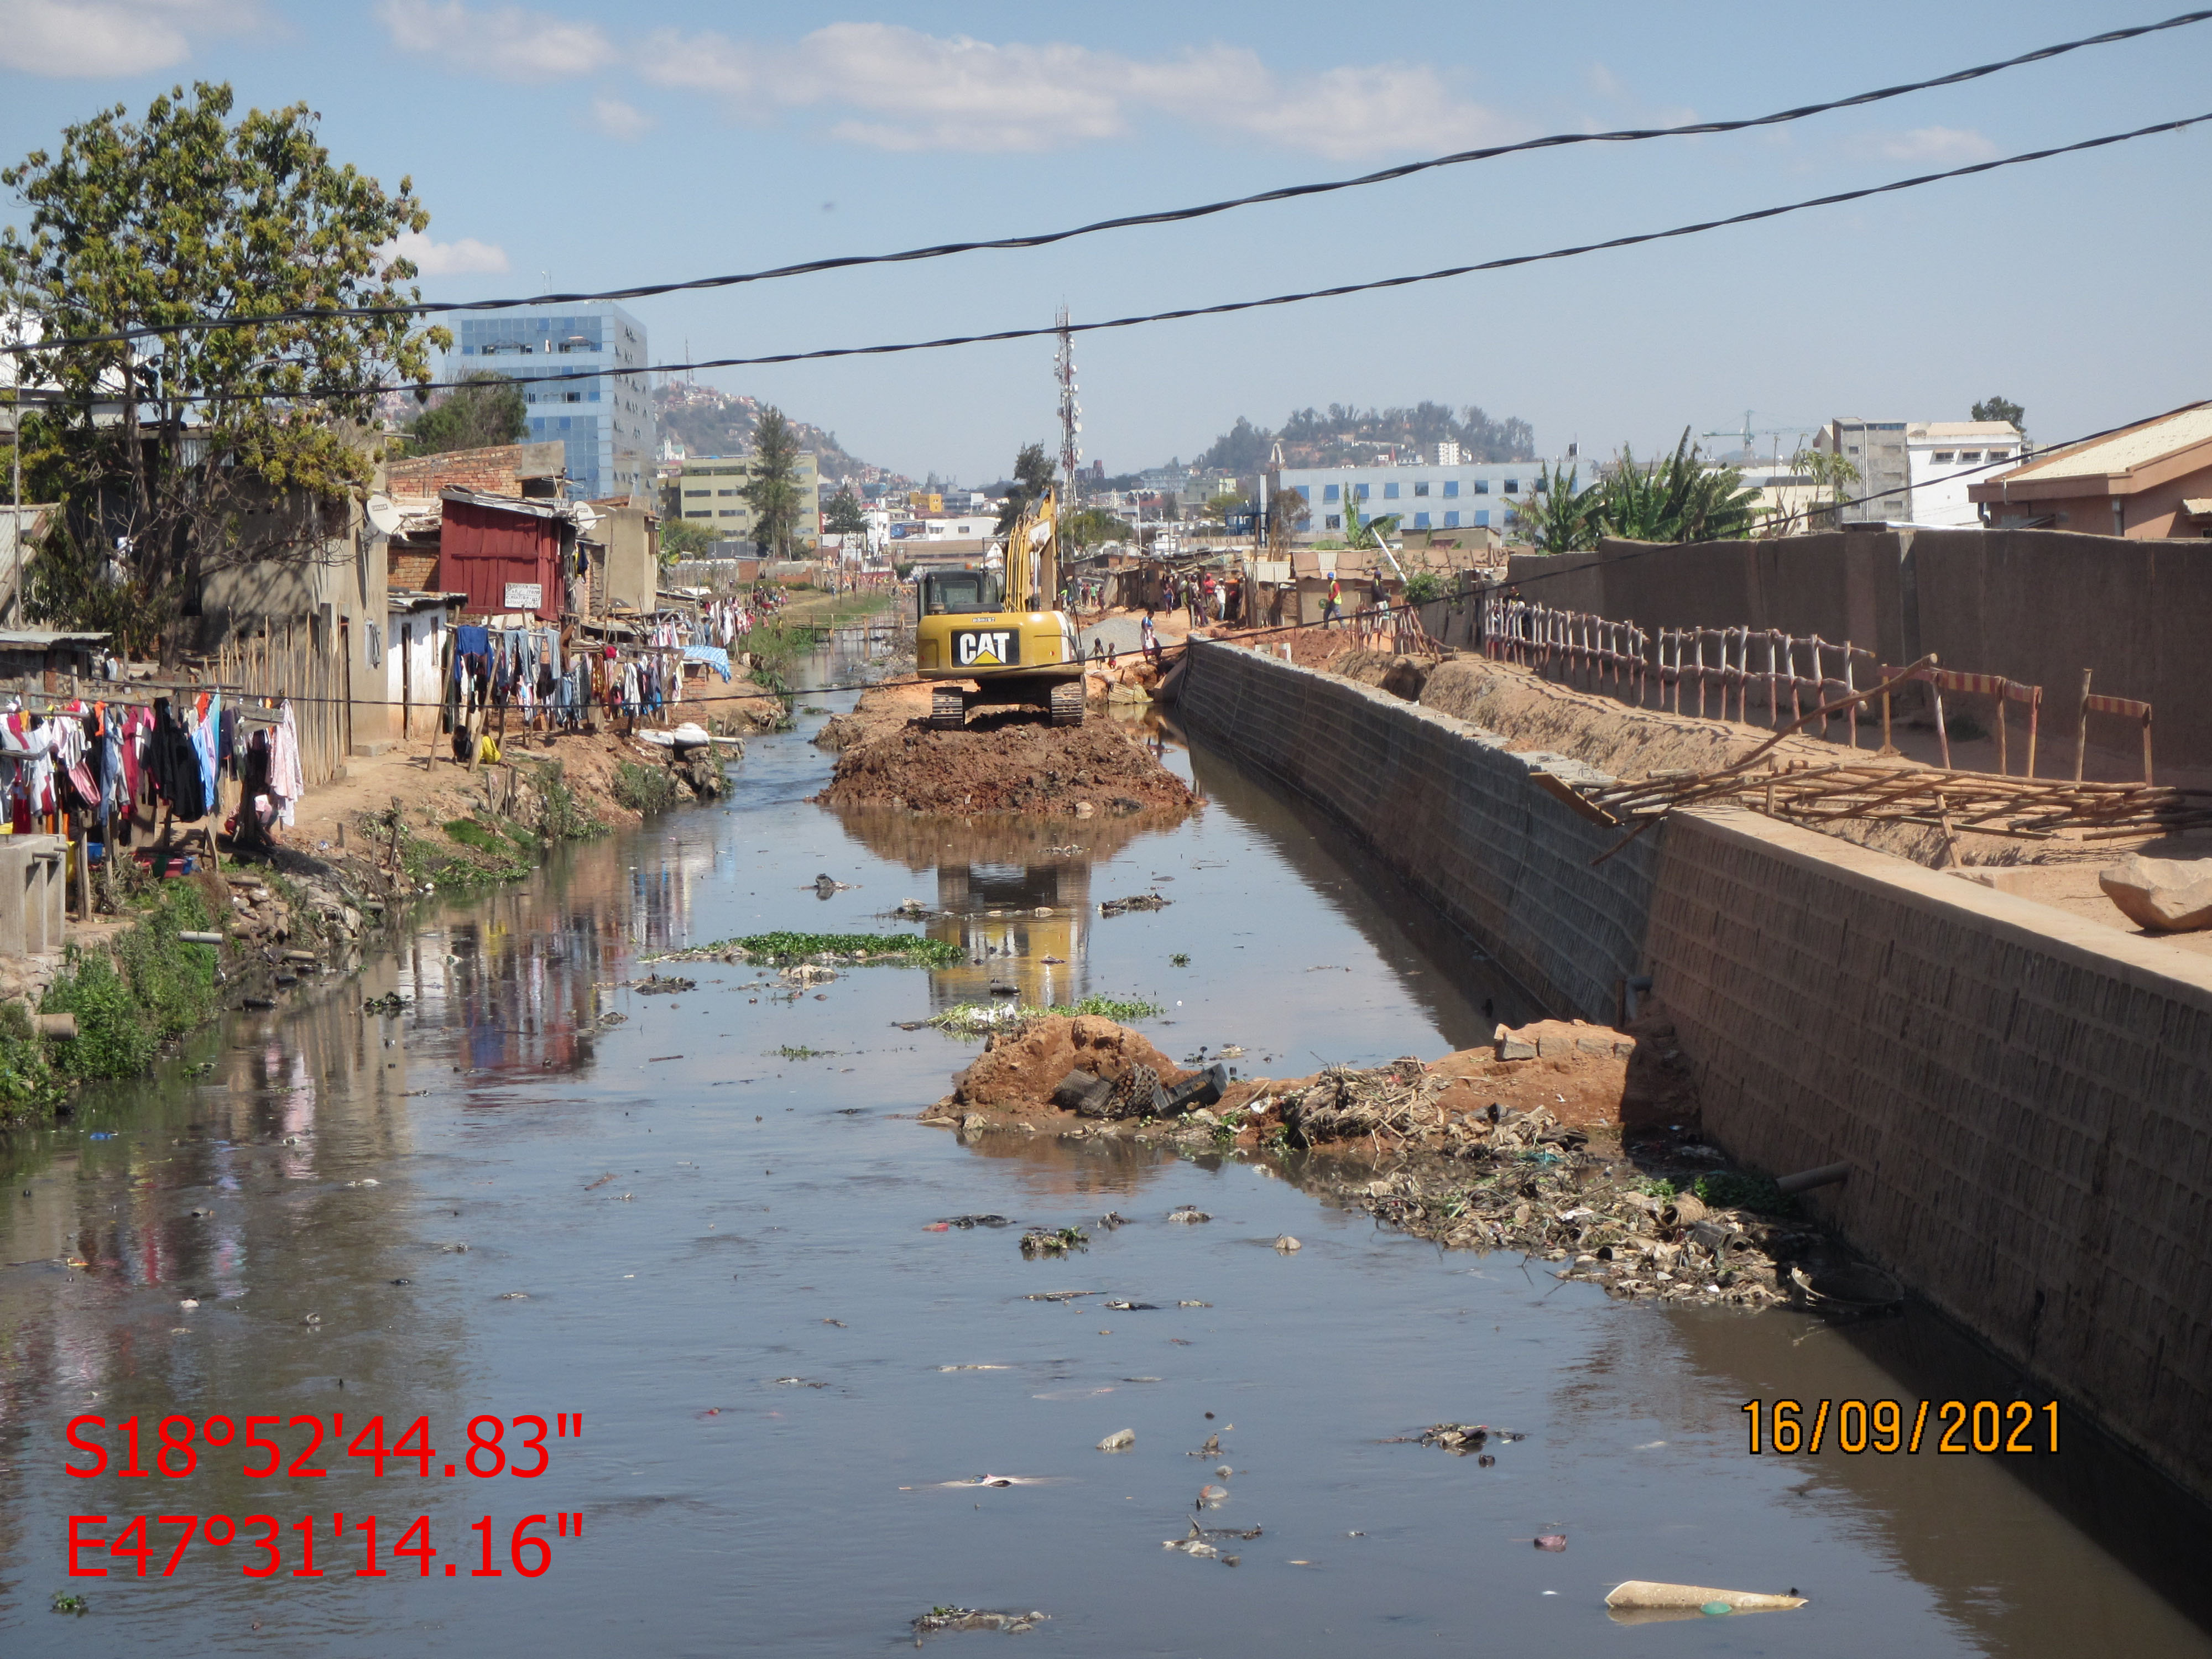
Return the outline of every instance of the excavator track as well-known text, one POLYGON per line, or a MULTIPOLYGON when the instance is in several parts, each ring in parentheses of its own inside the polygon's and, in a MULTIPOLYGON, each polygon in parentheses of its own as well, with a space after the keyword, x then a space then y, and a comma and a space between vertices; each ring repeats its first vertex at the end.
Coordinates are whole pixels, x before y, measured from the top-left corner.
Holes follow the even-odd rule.
POLYGON ((1083 724, 1085 710, 1085 685, 1083 678, 1059 681, 1053 686, 1050 696, 1050 724, 1054 726, 1075 726, 1083 724))
POLYGON ((957 687, 938 687, 933 689, 932 709, 929 722, 931 728, 939 730, 959 730, 964 727, 966 720, 966 702, 964 694, 957 687))

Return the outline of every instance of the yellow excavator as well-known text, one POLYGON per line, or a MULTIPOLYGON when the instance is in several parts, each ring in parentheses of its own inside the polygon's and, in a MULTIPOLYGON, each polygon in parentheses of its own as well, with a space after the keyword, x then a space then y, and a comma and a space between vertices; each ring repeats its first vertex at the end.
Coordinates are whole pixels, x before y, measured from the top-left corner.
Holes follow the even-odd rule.
POLYGON ((1047 608, 1059 587, 1056 493, 1048 491, 1024 510, 1006 540, 1003 572, 970 569, 925 572, 917 583, 917 670, 921 678, 933 681, 931 726, 957 731, 976 707, 1028 708, 1045 712, 1053 726, 1080 726, 1085 715, 1084 664, 1074 624, 1066 611, 1047 608))

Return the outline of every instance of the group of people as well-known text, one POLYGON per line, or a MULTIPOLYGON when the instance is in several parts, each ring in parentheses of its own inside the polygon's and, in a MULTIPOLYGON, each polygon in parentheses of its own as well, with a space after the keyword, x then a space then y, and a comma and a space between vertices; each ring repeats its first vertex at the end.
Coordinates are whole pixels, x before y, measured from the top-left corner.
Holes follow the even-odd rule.
POLYGON ((1242 583, 1237 577, 1224 574, 1218 577, 1210 569, 1194 573, 1163 572, 1157 609, 1170 612, 1184 610, 1194 625, 1204 621, 1227 623, 1242 621, 1242 583))

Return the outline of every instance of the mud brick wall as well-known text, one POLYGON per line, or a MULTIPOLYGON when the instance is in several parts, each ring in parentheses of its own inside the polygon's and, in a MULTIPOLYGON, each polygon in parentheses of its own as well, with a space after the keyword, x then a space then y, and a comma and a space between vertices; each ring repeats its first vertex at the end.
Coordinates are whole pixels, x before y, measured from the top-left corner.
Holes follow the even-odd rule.
POLYGON ((1597 775, 1565 756, 1508 751, 1500 738, 1466 722, 1370 688, 1236 647, 1195 644, 1178 707, 1198 731, 1317 804, 1347 825, 1442 915, 1468 933, 1550 1014, 1610 1022, 1616 1017, 1619 981, 1639 971, 1658 848, 1647 836, 1600 866, 1590 861, 1616 843, 1620 833, 1586 819, 1528 781, 1540 769, 1572 778, 1597 775))
POLYGON ((1325 807, 1556 1012, 1610 1020, 1619 977, 1649 972, 1698 1079, 1707 1130, 1739 1160, 1776 1173, 1848 1161, 1850 1181, 1806 1196, 1810 1208, 1988 1344, 2212 1500, 2212 963, 2057 910, 1747 812, 1680 812, 1601 866, 1589 864, 1620 833, 1583 819, 1529 781, 1538 769, 1573 775, 1572 762, 1505 751, 1495 735, 1382 692, 1231 646, 1194 645, 1180 707, 1196 731, 1325 807))
POLYGON ((2212 1498, 2212 965, 2118 930, 1750 813, 1680 814, 1668 825, 1647 941, 1656 992, 1672 1012, 1698 1077, 1707 1130, 1741 1160, 1778 1172, 1849 1161, 1850 1182, 1808 1196, 1820 1216, 2015 1363, 2053 1384, 2202 1495, 2212 1498))

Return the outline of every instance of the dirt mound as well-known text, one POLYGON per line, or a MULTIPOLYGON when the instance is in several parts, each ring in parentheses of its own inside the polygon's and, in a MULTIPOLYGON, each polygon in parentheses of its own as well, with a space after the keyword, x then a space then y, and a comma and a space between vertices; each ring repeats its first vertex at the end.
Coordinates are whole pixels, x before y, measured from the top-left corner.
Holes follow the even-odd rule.
POLYGON ((1092 817, 1192 810, 1197 800, 1188 787, 1108 720, 1094 714, 1080 726, 1056 728, 1020 715, 985 715, 960 731, 938 731, 911 720, 847 738, 827 788, 812 799, 830 806, 890 805, 922 812, 964 816, 1006 812, 1092 817))
POLYGON ((1428 680, 1443 659, 1356 648, 1334 659, 1328 665, 1329 672, 1386 690, 1406 701, 1420 702, 1428 680))
POLYGON ((954 1091, 944 1104, 967 1111, 994 1110, 1026 1115, 1054 1111, 1050 1100, 1055 1086, 1070 1071, 1085 1071, 1114 1082, 1134 1066, 1152 1067, 1166 1087, 1194 1075, 1179 1067, 1141 1035, 1103 1018, 1050 1016, 994 1038, 983 1054, 954 1080, 954 1091))

